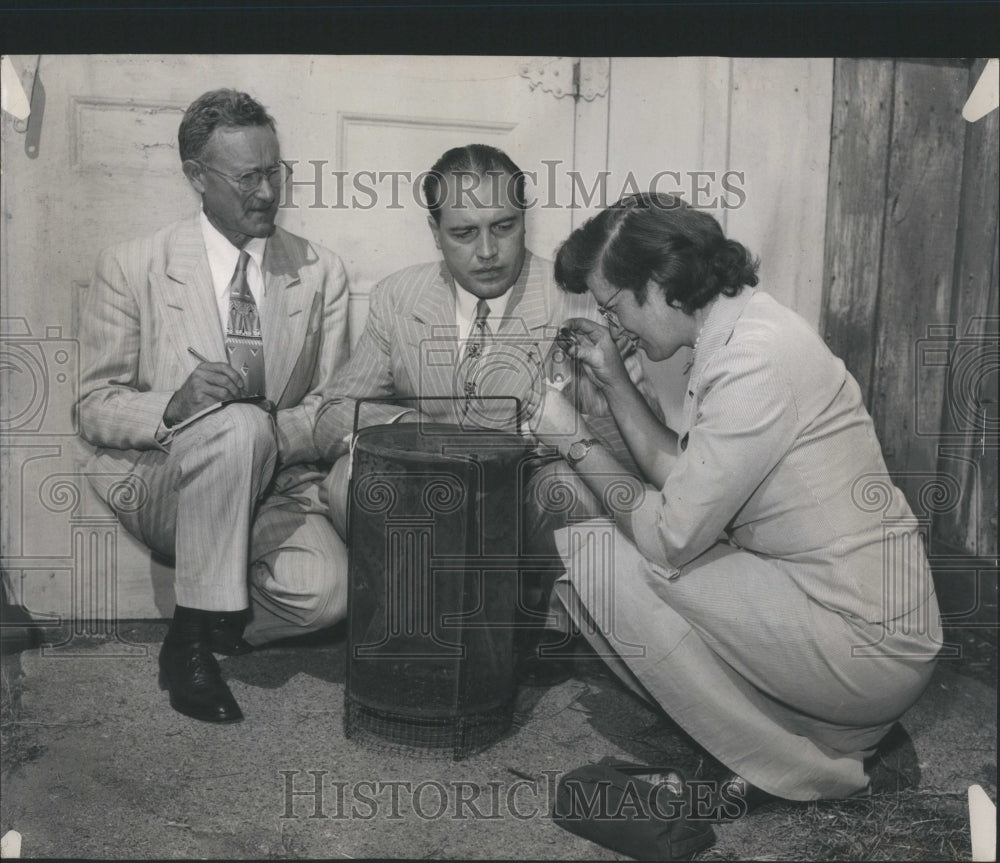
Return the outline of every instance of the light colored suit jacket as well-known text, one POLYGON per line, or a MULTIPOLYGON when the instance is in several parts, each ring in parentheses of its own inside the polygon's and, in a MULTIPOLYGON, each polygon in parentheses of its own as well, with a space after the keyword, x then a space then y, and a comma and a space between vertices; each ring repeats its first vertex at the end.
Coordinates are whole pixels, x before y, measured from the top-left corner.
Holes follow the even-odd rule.
MULTIPOLYGON (((367 398, 398 398, 400 407, 415 407, 436 421, 457 422, 461 401, 444 401, 462 393, 456 377, 460 348, 455 316, 456 303, 454 283, 443 262, 414 265, 387 277, 373 289, 367 323, 344 373, 338 377, 318 417, 315 434, 318 451, 331 462, 348 450, 344 439, 353 431, 356 400, 367 398), (408 396, 442 401, 407 402, 408 396)), ((478 396, 513 396, 526 401, 561 323, 572 316, 597 319, 596 306, 589 294, 575 295, 561 291, 553 278, 552 263, 527 252, 520 275, 513 286, 500 326, 491 321, 502 358, 483 380, 478 396)), ((593 431, 612 444, 620 458, 628 458, 614 420, 609 416, 586 419, 593 431)), ((399 407, 382 404, 361 404, 359 427, 389 422, 399 414, 399 407)))
MULTIPOLYGON (((77 408, 82 437, 97 449, 88 470, 102 472, 125 472, 144 451, 164 448, 155 437, 168 402, 199 362, 187 348, 191 347, 211 361, 225 362, 224 336, 198 216, 171 225, 147 237, 111 247, 101 253, 81 318, 82 379, 77 408)), ((268 240, 262 266, 264 294, 260 299, 267 396, 275 404, 280 469, 319 460, 311 433, 323 391, 330 389, 336 374, 347 362, 347 280, 342 261, 328 250, 278 228, 268 240)))
POLYGON ((934 591, 915 519, 902 493, 892 483, 856 381, 808 323, 765 293, 746 288, 735 297, 720 296, 706 319, 694 357, 679 437, 681 452, 660 493, 647 495, 632 519, 636 546, 650 562, 679 570, 710 548, 725 529, 733 544, 754 553, 787 572, 806 594, 825 607, 873 622, 890 620, 924 604, 934 591))

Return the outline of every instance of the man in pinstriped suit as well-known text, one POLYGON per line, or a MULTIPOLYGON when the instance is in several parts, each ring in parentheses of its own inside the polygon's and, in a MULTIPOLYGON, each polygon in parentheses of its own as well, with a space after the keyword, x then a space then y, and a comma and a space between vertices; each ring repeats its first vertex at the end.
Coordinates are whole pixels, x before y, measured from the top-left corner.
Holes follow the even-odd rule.
POLYGON ((177 607, 160 656, 161 681, 175 709, 200 720, 226 722, 243 718, 212 653, 241 654, 264 642, 321 628, 342 619, 346 608, 346 548, 328 521, 318 493, 324 474, 311 432, 321 397, 347 359, 347 284, 343 264, 332 252, 275 226, 279 187, 288 174, 280 156, 273 118, 251 96, 230 89, 205 93, 187 109, 178 134, 184 173, 202 199, 202 212, 146 237, 105 250, 100 256, 81 321, 83 375, 77 408, 82 435, 95 449, 87 469, 92 483, 130 532, 175 563, 177 607), (254 394, 245 371, 228 363, 236 320, 255 323, 263 354, 263 400, 231 402, 254 394), (250 293, 249 305, 236 303, 235 286, 250 293))
MULTIPOLYGON (((560 323, 573 316, 597 317, 597 310, 589 295, 577 296, 560 291, 554 281, 551 264, 525 249, 524 175, 505 153, 488 145, 475 144, 446 151, 428 174, 423 186, 430 228, 443 257, 442 262, 412 266, 386 278, 373 290, 366 326, 343 373, 339 375, 317 415, 315 436, 318 452, 335 464, 325 487, 333 523, 345 539, 350 456, 348 450, 357 400, 367 398, 403 398, 398 404, 362 404, 358 423, 361 427, 390 422, 416 420, 418 411, 406 397, 423 397, 418 413, 431 420, 463 424, 468 403, 460 397, 476 386, 475 395, 516 397, 531 403, 544 376, 542 368, 560 323), (481 300, 487 304, 486 320, 498 351, 485 355, 474 385, 464 381, 460 366, 475 333, 481 300)), ((556 554, 551 538, 554 527, 565 525, 566 516, 597 516, 602 505, 577 481, 575 474, 561 458, 534 472, 524 492, 526 551, 538 555, 556 554), (573 499, 572 509, 546 507, 545 500, 573 499)), ((614 448, 622 460, 631 462, 612 417, 588 417, 588 425, 614 448)), ((528 593, 528 603, 544 611, 549 590, 543 580, 528 593)))

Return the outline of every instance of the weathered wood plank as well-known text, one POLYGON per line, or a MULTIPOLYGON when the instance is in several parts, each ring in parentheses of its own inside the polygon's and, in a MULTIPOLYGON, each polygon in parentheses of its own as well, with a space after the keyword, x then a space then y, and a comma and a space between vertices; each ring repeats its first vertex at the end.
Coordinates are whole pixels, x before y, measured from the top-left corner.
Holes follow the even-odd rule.
MULTIPOLYGON (((947 397, 942 418, 939 471, 954 476, 962 492, 956 506, 939 514, 934 521, 934 538, 971 555, 990 556, 997 555, 997 349, 998 241, 997 214, 1000 209, 1000 144, 998 140, 999 114, 995 111, 967 127, 951 318, 958 337, 949 357, 947 397)), ((986 62, 980 61, 973 66, 968 86, 970 93, 986 62)))
POLYGON ((728 211, 726 235, 744 244, 760 258, 760 287, 796 311, 817 329, 821 318, 825 220, 828 183, 833 90, 833 60, 828 58, 779 58, 766 60, 739 58, 733 60, 732 102, 728 168, 744 175, 745 203, 728 211))
POLYGON ((823 313, 820 330, 833 352, 842 358, 859 383, 868 405, 874 353, 875 312, 879 286, 879 266, 882 244, 892 104, 893 61, 838 59, 835 64, 825 256, 823 313))
POLYGON ((935 479, 940 421, 945 394, 939 369, 917 361, 923 342, 943 328, 950 319, 965 130, 960 112, 968 91, 968 69, 898 60, 895 67, 892 130, 879 296, 877 309, 875 362, 870 400, 872 413, 889 469, 919 516, 928 514, 922 498, 935 479))

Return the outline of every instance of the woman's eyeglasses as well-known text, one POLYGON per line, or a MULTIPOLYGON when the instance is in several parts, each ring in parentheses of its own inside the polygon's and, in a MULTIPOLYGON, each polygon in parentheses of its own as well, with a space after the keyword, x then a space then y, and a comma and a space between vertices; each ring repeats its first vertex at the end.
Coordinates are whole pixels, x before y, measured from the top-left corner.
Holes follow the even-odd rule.
MULTIPOLYGON (((599 313, 604 319, 610 327, 621 329, 622 326, 616 311, 612 309, 608 308, 606 304, 597 303, 597 309, 599 313)), ((607 303, 612 302, 625 288, 620 288, 608 299, 607 303)))

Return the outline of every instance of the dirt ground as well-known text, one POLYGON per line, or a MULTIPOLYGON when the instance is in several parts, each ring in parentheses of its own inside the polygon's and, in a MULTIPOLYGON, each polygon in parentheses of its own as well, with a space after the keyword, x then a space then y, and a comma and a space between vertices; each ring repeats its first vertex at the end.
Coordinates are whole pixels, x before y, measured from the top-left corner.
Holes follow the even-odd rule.
MULTIPOLYGON (((627 859, 561 829, 548 816, 555 776, 605 756, 677 766, 690 777, 717 778, 720 768, 661 713, 641 704, 611 677, 599 659, 581 653, 574 677, 554 687, 519 689, 511 733, 492 746, 461 761, 414 755, 344 737, 345 645, 343 631, 223 660, 224 672, 247 718, 241 724, 221 726, 192 721, 171 710, 156 683, 156 662, 165 622, 122 623, 115 638, 74 640, 64 648, 36 647, 3 656, 3 782, 0 832, 20 831, 23 857, 144 858, 222 858, 627 859)), ((967 631, 951 637, 963 648, 961 659, 942 660, 927 692, 891 735, 873 769, 873 795, 864 799, 807 804, 773 803, 740 822, 716 827, 717 843, 699 856, 704 860, 971 859, 966 789, 976 782, 997 800, 996 724, 997 683, 995 635, 967 631)))

